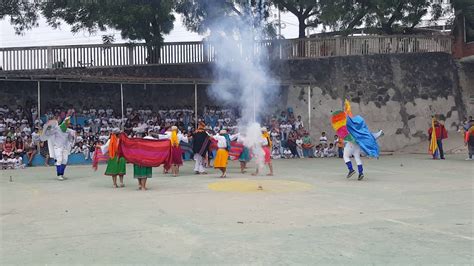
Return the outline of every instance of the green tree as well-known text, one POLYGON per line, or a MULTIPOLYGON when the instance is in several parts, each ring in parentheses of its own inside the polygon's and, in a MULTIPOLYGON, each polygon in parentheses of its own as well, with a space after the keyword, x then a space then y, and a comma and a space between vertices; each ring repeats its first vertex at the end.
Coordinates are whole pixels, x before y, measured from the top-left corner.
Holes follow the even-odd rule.
POLYGON ((274 5, 280 10, 289 12, 296 16, 298 20, 298 37, 303 38, 306 36, 305 31, 308 27, 317 27, 321 22, 319 18, 321 14, 321 4, 325 0, 273 0, 274 5))
POLYGON ((16 34, 22 34, 26 30, 30 29, 38 25, 38 19, 39 15, 37 11, 38 11, 39 3, 35 1, 4 0, 0 0, 0 20, 3 19, 8 18, 13 26, 16 34))
POLYGON ((53 0, 44 3, 41 8, 44 15, 51 26, 56 28, 64 22, 72 26, 72 31, 77 32, 81 30, 87 30, 90 32, 103 31, 108 28, 120 30, 122 38, 134 41, 144 40, 147 45, 148 57, 148 63, 159 63, 159 51, 164 39, 163 35, 169 33, 173 28, 173 23, 175 19, 173 12, 174 5, 172 0, 131 1, 125 0, 118 0, 110 1, 106 0, 88 1, 75 1, 53 0))
POLYGON ((71 25, 74 33, 84 30, 94 33, 98 31, 104 31, 109 28, 119 30, 121 33, 122 38, 134 41, 144 40, 147 45, 149 63, 157 63, 159 59, 159 50, 164 40, 163 35, 168 33, 173 29, 173 25, 175 18, 173 14, 174 4, 174 0, 158 0, 140 1, 118 0, 73 1, 65 0, 33 1, 5 0, 7 1, 5 5, 8 9, 2 9, 2 16, 9 16, 12 23, 16 28, 18 32, 22 32, 31 28, 37 25, 37 21, 40 14, 46 18, 48 24, 54 28, 58 27, 63 23, 71 25))
POLYGON ((183 17, 183 22, 187 29, 201 34, 205 34, 213 30, 227 32, 231 32, 242 23, 249 24, 263 28, 265 36, 272 38, 276 36, 274 28, 271 24, 267 22, 270 12, 270 5, 269 1, 259 0, 177 0, 176 8, 176 12, 180 13, 183 17), (222 18, 225 18, 226 23, 222 23, 222 18))
POLYGON ((421 23, 423 17, 431 10, 431 15, 433 20, 437 20, 443 13, 441 6, 429 0, 336 0, 324 2, 322 9, 322 19, 325 25, 329 25, 332 29, 342 31, 347 34, 352 32, 355 28, 361 26, 378 33, 386 34, 411 33, 413 29, 421 23))

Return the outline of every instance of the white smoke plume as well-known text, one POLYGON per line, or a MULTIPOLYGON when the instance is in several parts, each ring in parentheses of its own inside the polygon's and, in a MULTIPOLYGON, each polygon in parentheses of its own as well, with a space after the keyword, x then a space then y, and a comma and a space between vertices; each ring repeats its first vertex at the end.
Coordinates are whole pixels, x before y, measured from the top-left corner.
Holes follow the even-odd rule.
POLYGON ((260 146, 261 138, 261 128, 260 123, 265 111, 272 103, 272 99, 278 92, 277 82, 269 73, 268 50, 262 45, 255 45, 265 37, 262 25, 262 13, 254 14, 250 12, 244 12, 244 16, 239 18, 231 17, 223 17, 217 20, 211 30, 210 43, 215 49, 216 56, 214 66, 214 83, 209 87, 208 94, 217 101, 217 105, 224 105, 236 107, 240 110, 240 116, 239 132, 245 136, 244 141, 245 146, 252 149, 259 166, 263 166, 264 154, 260 146))

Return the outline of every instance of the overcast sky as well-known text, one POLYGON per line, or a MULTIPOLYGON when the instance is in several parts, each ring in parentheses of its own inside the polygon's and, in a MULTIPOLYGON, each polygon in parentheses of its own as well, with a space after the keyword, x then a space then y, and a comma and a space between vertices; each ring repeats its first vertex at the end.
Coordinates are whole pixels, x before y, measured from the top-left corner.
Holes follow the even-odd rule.
MULTIPOLYGON (((53 45, 84 44, 98 44, 102 43, 101 36, 105 34, 114 34, 116 43, 125 42, 120 36, 120 32, 113 30, 105 32, 101 32, 91 35, 87 32, 80 32, 75 34, 71 33, 69 26, 65 24, 59 29, 53 29, 46 24, 45 19, 41 19, 38 27, 26 32, 22 35, 16 35, 14 30, 8 19, 4 19, 0 21, 0 47, 42 46, 53 45)), ((175 24, 173 31, 164 37, 166 42, 199 41, 204 37, 189 31, 182 25, 181 17, 177 14, 175 24)), ((294 15, 288 13, 282 15, 282 22, 285 28, 281 30, 285 38, 296 38, 298 35, 298 21, 294 15)), ((275 20, 277 19, 275 14, 275 20)))

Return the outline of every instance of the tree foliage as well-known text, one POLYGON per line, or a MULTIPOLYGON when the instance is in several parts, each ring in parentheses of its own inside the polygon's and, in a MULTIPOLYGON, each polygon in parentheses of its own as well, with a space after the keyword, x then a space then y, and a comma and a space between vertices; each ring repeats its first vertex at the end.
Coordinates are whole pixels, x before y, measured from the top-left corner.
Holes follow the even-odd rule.
POLYGON ((324 24, 334 30, 340 30, 349 33, 356 27, 363 27, 371 29, 379 33, 386 34, 408 33, 422 22, 422 18, 430 12, 433 20, 437 20, 444 12, 440 5, 429 0, 335 0, 325 2, 322 8, 323 17, 322 18, 324 24))
POLYGON ((16 34, 22 34, 26 30, 28 30, 38 25, 38 21, 39 15, 38 11, 39 3, 35 1, 4 0, 0 0, 0 20, 5 18, 9 18, 11 24, 14 27, 16 34))
POLYGON ((177 0, 176 11, 182 15, 184 25, 190 30, 201 34, 213 31, 233 32, 234 28, 243 23, 251 24, 252 25, 262 27, 266 36, 271 38, 276 35, 271 23, 266 20, 269 18, 270 12, 271 2, 262 0, 252 0, 248 1, 242 0, 177 0))
POLYGON ((160 45, 163 41, 163 34, 167 34, 173 29, 173 25, 175 18, 172 12, 174 5, 172 0, 135 1, 121 0, 72 1, 58 0, 45 1, 41 7, 41 11, 51 26, 56 28, 64 22, 72 26, 72 31, 77 32, 81 30, 86 30, 90 32, 103 31, 109 28, 119 30, 123 39, 138 40, 143 40, 150 45, 160 45))
MULTIPOLYGON (((122 37, 134 41, 144 40, 149 46, 159 46, 163 41, 163 35, 169 33, 172 29, 175 18, 174 12, 180 13, 183 17, 184 25, 190 30, 200 33, 208 33, 211 28, 219 28, 219 30, 232 30, 232 25, 224 24, 220 25, 218 21, 223 17, 237 25, 243 21, 265 27, 267 36, 275 36, 275 31, 270 20, 271 8, 275 7, 283 11, 289 12, 297 17, 299 24, 299 37, 305 37, 305 30, 309 27, 317 27, 321 25, 331 30, 340 31, 348 34, 361 27, 371 29, 379 33, 387 34, 410 33, 412 29, 420 24, 422 18, 430 11, 434 21, 445 12, 440 5, 430 0, 148 0, 144 1, 114 0, 75 1, 69 0, 28 1, 16 0, 1 0, 0 5, 0 19, 8 18, 18 34, 37 26, 39 17, 44 15, 48 24, 54 27, 58 27, 63 23, 71 25, 73 32, 87 30, 91 33, 108 29, 115 29, 121 32, 122 37)), ((474 26, 473 0, 452 0, 453 6, 467 18, 469 25, 474 26)))
POLYGON ((299 25, 298 35, 300 39, 306 36, 305 32, 306 28, 311 27, 317 27, 321 22, 319 18, 321 14, 321 5, 327 1, 323 0, 273 0, 274 5, 279 9, 283 11, 287 11, 291 13, 297 17, 299 25))

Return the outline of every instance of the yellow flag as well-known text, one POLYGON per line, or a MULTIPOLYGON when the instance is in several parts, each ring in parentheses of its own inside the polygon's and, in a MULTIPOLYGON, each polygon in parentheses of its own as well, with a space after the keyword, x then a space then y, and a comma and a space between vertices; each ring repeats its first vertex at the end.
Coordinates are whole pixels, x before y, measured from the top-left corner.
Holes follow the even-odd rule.
POLYGON ((345 112, 347 116, 352 117, 353 117, 352 110, 351 112, 351 107, 349 102, 346 98, 345 100, 344 105, 344 112, 345 112))
POLYGON ((431 155, 434 155, 438 148, 436 136, 435 124, 434 123, 434 117, 432 120, 432 128, 431 139, 429 147, 429 151, 431 155))

